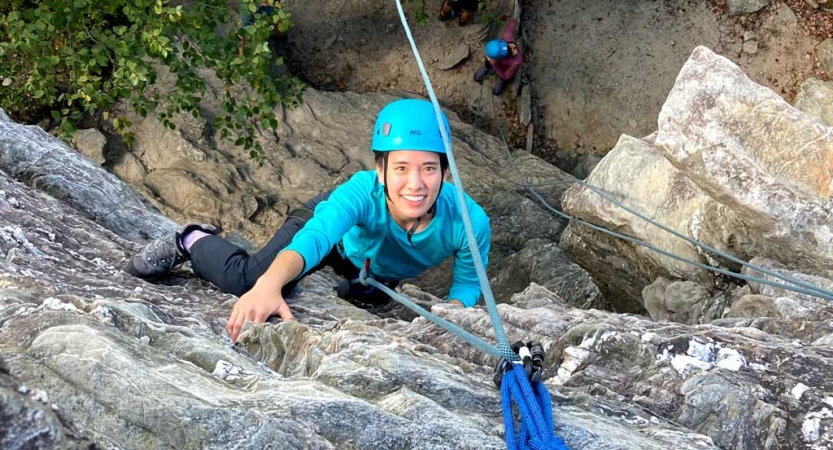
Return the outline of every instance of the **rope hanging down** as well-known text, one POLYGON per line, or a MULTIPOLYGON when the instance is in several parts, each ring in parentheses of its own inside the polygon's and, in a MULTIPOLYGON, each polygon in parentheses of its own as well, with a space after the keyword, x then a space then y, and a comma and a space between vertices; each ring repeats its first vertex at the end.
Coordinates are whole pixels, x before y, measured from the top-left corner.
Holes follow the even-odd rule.
MULTIPOLYGON (((455 181, 454 185, 475 267, 492 324, 499 347, 500 360, 498 364, 499 372, 503 378, 501 388, 506 441, 509 449, 564 450, 568 450, 561 439, 554 436, 552 406, 547 389, 539 379, 541 370, 538 370, 531 387, 526 370, 518 370, 532 365, 531 353, 526 346, 520 346, 517 350, 509 345, 501 322, 481 257, 466 204, 461 178, 457 169, 448 134, 442 124, 442 112, 407 22, 400 0, 395 0, 399 15, 434 109, 452 175, 455 181), (516 441, 512 403, 513 398, 520 412, 521 429, 516 441), (504 363, 507 371, 503 373, 504 363)), ((369 264, 366 263, 360 275, 363 284, 372 284, 398 301, 425 317, 439 319, 388 288, 369 277, 369 264)), ((445 321, 434 321, 450 331, 457 326, 445 321)), ((467 333, 456 333, 473 344, 478 340, 467 333)), ((543 364, 543 348, 541 348, 539 362, 543 364)))
POLYGON ((500 386, 507 444, 509 450, 569 450, 562 439, 554 435, 553 426, 552 405, 549 393, 541 380, 531 382, 517 364, 513 364, 514 368, 507 371, 504 375, 500 386), (512 408, 512 398, 516 403, 521 419, 521 428, 516 438, 512 408))
MULTIPOLYGON (((455 189, 464 224, 469 245, 483 295, 502 357, 509 361, 518 361, 518 355, 512 351, 505 334, 483 264, 469 215, 464 195, 464 191, 461 178, 458 171, 450 143, 450 137, 443 126, 439 126, 441 135, 449 162, 449 167, 453 176, 455 189)), ((407 22, 400 0, 396 0, 397 9, 407 37, 431 101, 434 106, 437 123, 442 125, 442 113, 438 101, 407 22)))

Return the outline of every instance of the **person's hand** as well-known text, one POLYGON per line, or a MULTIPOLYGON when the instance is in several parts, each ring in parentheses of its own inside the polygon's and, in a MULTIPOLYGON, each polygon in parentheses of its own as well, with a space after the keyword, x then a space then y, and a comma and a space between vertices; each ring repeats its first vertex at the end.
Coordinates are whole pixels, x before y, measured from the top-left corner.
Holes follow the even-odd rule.
POLYGON ((264 322, 272 315, 277 314, 285 321, 295 319, 279 290, 276 292, 270 289, 259 288, 257 283, 253 288, 242 296, 235 305, 232 312, 227 325, 227 330, 233 342, 236 341, 244 323, 248 321, 257 323, 264 322))
POLYGON ((463 303, 460 301, 456 299, 452 299, 448 301, 447 304, 454 305, 462 307, 464 307, 463 303))
POLYGON ((496 64, 495 63, 495 60, 493 58, 487 57, 486 56, 486 60, 492 65, 496 64))

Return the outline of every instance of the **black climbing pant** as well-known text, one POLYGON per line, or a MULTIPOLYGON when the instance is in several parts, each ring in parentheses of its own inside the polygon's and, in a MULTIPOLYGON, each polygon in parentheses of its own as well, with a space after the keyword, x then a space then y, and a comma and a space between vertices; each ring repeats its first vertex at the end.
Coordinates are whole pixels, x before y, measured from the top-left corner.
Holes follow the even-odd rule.
MULTIPOLYGON (((222 238, 214 235, 203 236, 190 247, 191 265, 195 274, 210 282, 226 293, 241 296, 250 290, 261 275, 263 275, 280 252, 289 245, 297 232, 301 230, 311 217, 316 206, 328 198, 332 191, 327 191, 304 203, 303 208, 291 211, 283 224, 265 246, 255 254, 251 254, 222 238)), ((350 300, 357 300, 363 303, 376 304, 388 303, 389 299, 387 295, 377 289, 356 283, 360 270, 347 259, 342 257, 337 244, 318 265, 307 273, 308 274, 329 265, 337 274, 345 278, 337 290, 340 297, 350 300)), ((284 294, 289 294, 297 281, 284 287, 284 294)), ((392 288, 398 284, 395 280, 385 283, 392 288)))

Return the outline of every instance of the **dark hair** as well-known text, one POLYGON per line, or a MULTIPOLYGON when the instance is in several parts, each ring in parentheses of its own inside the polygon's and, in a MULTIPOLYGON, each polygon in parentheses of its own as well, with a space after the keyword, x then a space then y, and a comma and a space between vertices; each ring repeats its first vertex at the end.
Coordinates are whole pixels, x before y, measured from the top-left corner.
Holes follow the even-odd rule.
MULTIPOLYGON (((387 164, 388 156, 390 152, 384 151, 373 151, 376 166, 381 166, 385 175, 385 183, 386 185, 386 180, 387 164)), ((439 154, 440 160, 441 173, 445 174, 449 167, 448 156, 444 153, 440 153, 436 152, 439 154)))

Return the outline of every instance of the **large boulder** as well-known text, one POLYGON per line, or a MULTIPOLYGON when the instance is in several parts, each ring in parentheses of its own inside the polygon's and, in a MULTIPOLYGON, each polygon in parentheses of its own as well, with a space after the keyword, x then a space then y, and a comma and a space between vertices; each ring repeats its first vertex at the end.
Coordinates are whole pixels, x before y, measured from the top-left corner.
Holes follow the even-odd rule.
MULTIPOLYGON (((585 181, 620 203, 655 220, 685 235, 696 234, 699 209, 706 197, 686 175, 672 166, 657 150, 651 139, 638 139, 623 135, 613 150, 607 154, 585 181)), ((608 235, 573 221, 562 236, 561 247, 580 265, 590 272, 608 300, 607 306, 614 311, 643 311, 642 289, 659 277, 708 282, 709 276, 707 272, 635 244, 608 235)), ((563 197, 564 211, 577 218, 601 227, 645 241, 674 254, 693 260, 699 260, 699 253, 694 246, 640 219, 583 185, 574 185, 563 197)))
POLYGON ((814 118, 822 124, 829 126, 833 126, 833 83, 819 80, 815 78, 810 78, 802 83, 796 96, 794 103, 795 108, 800 110, 814 118))
MULTIPOLYGON (((833 270, 833 203, 830 199, 833 152, 833 130, 787 104, 775 93, 750 81, 732 62, 699 46, 682 70, 659 116, 659 132, 643 140, 623 136, 616 148, 609 153, 587 180, 621 203, 681 233, 746 261, 757 256, 774 259, 796 270, 810 273, 833 270)), ((641 290, 659 277, 694 281, 712 289, 723 281, 705 271, 572 223, 562 236, 561 246, 581 265, 591 273, 614 308, 633 311, 641 307, 641 290)), ((646 223, 582 186, 575 186, 563 198, 565 210, 579 218, 648 242, 659 248, 693 261, 738 271, 742 266, 701 250, 646 223)))
POLYGON ((768 257, 799 269, 833 269, 833 203, 830 199, 833 176, 833 130, 789 105, 774 92, 754 83, 731 61, 699 46, 682 70, 660 114, 656 142, 659 151, 728 213, 722 216, 716 207, 713 215, 702 218, 704 232, 700 239, 746 260, 755 256, 768 257))

